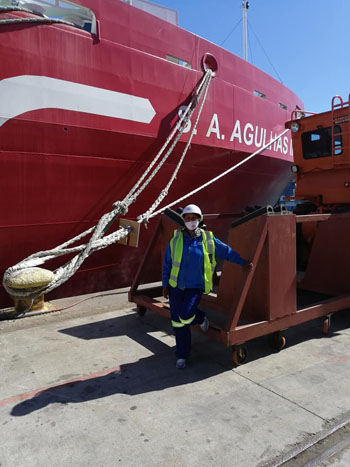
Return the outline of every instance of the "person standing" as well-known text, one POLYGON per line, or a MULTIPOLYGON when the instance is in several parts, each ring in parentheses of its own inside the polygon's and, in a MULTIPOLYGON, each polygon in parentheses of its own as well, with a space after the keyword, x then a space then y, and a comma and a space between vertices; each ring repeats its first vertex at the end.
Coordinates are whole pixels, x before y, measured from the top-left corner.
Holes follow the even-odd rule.
POLYGON ((209 293, 213 287, 212 278, 216 263, 216 258, 236 263, 248 269, 252 269, 252 263, 248 260, 244 259, 227 245, 214 237, 213 233, 199 228, 199 223, 204 219, 200 208, 193 204, 189 204, 183 209, 182 216, 186 227, 175 232, 167 247, 165 254, 162 273, 163 297, 169 298, 171 321, 174 331, 176 342, 176 368, 181 369, 186 368, 186 360, 189 356, 191 347, 191 333, 190 326, 199 324, 204 333, 209 329, 209 322, 203 311, 197 308, 203 293, 209 293))

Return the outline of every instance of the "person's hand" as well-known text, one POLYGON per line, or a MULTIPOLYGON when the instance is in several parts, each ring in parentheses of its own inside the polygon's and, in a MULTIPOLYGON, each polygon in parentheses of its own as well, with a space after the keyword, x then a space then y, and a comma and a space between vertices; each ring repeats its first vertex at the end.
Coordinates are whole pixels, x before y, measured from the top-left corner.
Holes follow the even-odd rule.
POLYGON ((169 288, 167 287, 163 287, 163 297, 167 299, 169 298, 169 288))
POLYGON ((253 267, 253 263, 251 261, 247 260, 245 260, 245 262, 242 266, 243 268, 248 270, 249 272, 253 267))

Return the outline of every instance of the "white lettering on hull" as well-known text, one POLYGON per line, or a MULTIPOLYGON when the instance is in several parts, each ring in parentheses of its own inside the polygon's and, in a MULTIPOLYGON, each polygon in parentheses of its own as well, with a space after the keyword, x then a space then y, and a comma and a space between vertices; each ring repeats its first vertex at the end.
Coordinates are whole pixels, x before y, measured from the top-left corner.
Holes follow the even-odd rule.
MULTIPOLYGON (((267 131, 266 129, 253 124, 249 122, 243 126, 240 120, 237 119, 234 124, 232 132, 229 141, 234 142, 243 143, 247 146, 255 146, 257 149, 264 146, 268 143, 267 136, 267 131)), ((289 154, 291 156, 293 155, 292 142, 288 135, 280 138, 266 148, 285 155, 289 154)), ((212 118, 207 132, 205 137, 209 137, 212 133, 216 134, 217 139, 220 139, 219 120, 218 115, 215 113, 212 118)), ((269 141, 274 139, 279 135, 271 130, 269 141)), ((221 139, 224 139, 223 134, 221 139)))
POLYGON ((73 82, 43 76, 23 75, 0 80, 0 127, 9 120, 26 112, 42 109, 53 108, 104 116, 149 124, 152 120, 156 113, 153 107, 148 99, 73 82))
POLYGON ((252 124, 251 123, 247 123, 244 128, 243 132, 243 136, 244 142, 247 146, 249 146, 253 144, 253 138, 254 128, 252 124), (249 130, 249 134, 248 132, 249 130))
POLYGON ((206 137, 209 137, 211 134, 212 133, 216 134, 217 139, 221 139, 219 127, 218 117, 216 113, 214 113, 210 124, 207 132, 206 137))
POLYGON ((240 122, 239 120, 236 120, 236 122, 230 138, 230 141, 233 142, 235 138, 237 138, 239 143, 242 143, 241 127, 240 122))
MULTIPOLYGON (((191 129, 191 120, 188 120, 185 127, 184 126, 183 132, 184 134, 188 133, 191 129)), ((179 107, 178 114, 179 118, 181 118, 185 112, 187 108, 187 106, 183 106, 185 105, 179 107)), ((194 130, 194 135, 197 135, 197 129, 194 130)))
MULTIPOLYGON (((28 75, 22 75, 4 79, 0 81, 0 127, 10 120, 26 112, 44 109, 59 109, 91 114, 149 124, 153 119, 156 113, 149 99, 96 87, 44 76, 28 75)), ((268 142, 266 129, 249 122, 243 124, 237 119, 234 124, 229 141, 243 143, 247 146, 263 147, 268 142)), ((285 155, 293 155, 291 139, 285 136, 266 148, 285 155)), ((214 113, 212 117, 206 135, 207 139, 214 134, 217 140, 225 141, 225 135, 221 133, 218 114, 214 113)), ((192 126, 189 121, 183 133, 189 132, 192 126)), ((184 112, 185 107, 179 107, 179 116, 184 112)), ((276 137, 275 133, 270 131, 270 140, 276 137)))

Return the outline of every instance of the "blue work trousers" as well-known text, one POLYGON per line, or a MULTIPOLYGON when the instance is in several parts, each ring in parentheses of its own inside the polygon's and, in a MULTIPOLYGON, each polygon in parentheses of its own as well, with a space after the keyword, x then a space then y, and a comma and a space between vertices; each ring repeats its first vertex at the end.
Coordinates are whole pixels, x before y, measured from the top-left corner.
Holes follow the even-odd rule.
POLYGON ((181 327, 173 327, 176 341, 176 357, 185 359, 189 357, 191 346, 191 334, 190 325, 202 324, 205 316, 205 313, 197 308, 203 293, 202 289, 183 289, 169 287, 169 296, 171 320, 177 322, 181 322, 180 317, 184 320, 188 320, 195 315, 195 317, 191 324, 187 324, 181 327))

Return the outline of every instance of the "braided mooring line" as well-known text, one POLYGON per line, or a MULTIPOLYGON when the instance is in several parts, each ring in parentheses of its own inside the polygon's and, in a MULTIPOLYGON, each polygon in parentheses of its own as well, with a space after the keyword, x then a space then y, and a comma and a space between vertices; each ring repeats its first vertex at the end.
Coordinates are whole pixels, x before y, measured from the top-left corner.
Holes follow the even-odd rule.
MULTIPOLYGON (((101 217, 97 225, 88 229, 75 237, 50 250, 43 251, 33 254, 5 271, 3 278, 3 285, 8 294, 17 299, 34 298, 39 295, 47 293, 51 291, 68 280, 79 268, 86 258, 92 253, 119 241, 129 235, 132 230, 132 227, 123 227, 107 236, 102 237, 120 214, 126 214, 129 206, 133 203, 150 182, 170 155, 181 135, 202 96, 204 89, 206 96, 211 77, 211 70, 206 72, 196 90, 196 91, 184 113, 180 118, 171 134, 159 152, 145 172, 123 200, 114 203, 114 209, 101 217), (78 253, 75 257, 54 271, 54 278, 47 286, 33 289, 16 289, 12 288, 7 285, 8 280, 11 275, 22 270, 38 266, 51 259, 73 253, 78 253), (146 178, 150 171, 162 154, 176 132, 179 132, 171 146, 163 158, 158 164, 146 181, 139 187, 140 183, 146 178), (74 243, 79 241, 92 232, 90 240, 85 244, 70 248, 67 248, 74 243)), ((158 198, 165 199, 162 196, 163 190, 158 198)), ((203 106, 203 100, 200 109, 200 113, 203 106)), ((197 124, 199 116, 195 122, 197 124)), ((161 202, 160 201, 153 209, 161 202)), ((191 140, 193 135, 192 131, 191 140)))

